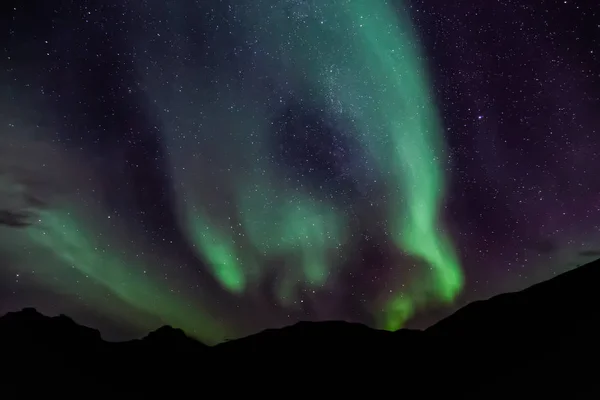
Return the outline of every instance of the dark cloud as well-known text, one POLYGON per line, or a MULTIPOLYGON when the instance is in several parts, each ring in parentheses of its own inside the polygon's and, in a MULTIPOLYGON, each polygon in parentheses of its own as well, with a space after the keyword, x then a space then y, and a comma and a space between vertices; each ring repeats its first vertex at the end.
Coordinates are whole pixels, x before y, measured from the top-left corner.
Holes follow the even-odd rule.
POLYGON ((11 227, 23 227, 27 226, 31 224, 30 214, 21 211, 5 210, 0 210, 0 225, 5 225, 11 227))
POLYGON ((583 257, 595 258, 600 257, 600 250, 585 250, 587 251, 583 251, 579 252, 579 255, 583 257))

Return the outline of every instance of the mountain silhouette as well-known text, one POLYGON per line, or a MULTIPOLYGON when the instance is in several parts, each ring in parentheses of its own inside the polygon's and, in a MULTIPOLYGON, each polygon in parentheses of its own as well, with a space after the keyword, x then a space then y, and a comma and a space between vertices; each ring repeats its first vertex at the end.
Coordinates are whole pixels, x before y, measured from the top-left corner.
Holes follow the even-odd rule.
POLYGON ((3 374, 8 385, 3 390, 19 394, 59 387, 59 393, 65 390, 63 384, 75 392, 93 389, 95 396, 123 393, 151 395, 166 390, 193 393, 220 390, 225 394, 287 394, 290 390, 299 395, 307 391, 316 395, 331 387, 338 394, 365 389, 371 395, 389 395, 390 390, 399 395, 453 395, 476 398, 539 397, 564 395, 574 399, 597 394, 595 369, 600 354, 598 340, 600 331, 599 300, 595 287, 600 278, 600 261, 596 261, 515 293, 504 294, 470 304, 425 330, 380 331, 363 325, 338 321, 324 322, 302 322, 280 329, 271 329, 240 339, 210 347, 191 338, 182 331, 166 325, 141 339, 116 343, 103 341, 97 330, 79 325, 66 316, 48 317, 31 308, 9 313, 0 319, 0 349, 7 372, 3 374), (17 384, 20 380, 39 383, 35 385, 17 384))

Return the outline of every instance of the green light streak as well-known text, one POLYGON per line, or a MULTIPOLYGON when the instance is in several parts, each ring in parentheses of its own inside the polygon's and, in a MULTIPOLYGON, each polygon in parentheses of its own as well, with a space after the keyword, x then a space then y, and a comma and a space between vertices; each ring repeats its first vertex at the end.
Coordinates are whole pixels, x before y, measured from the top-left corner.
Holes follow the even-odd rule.
MULTIPOLYGON (((415 45, 417 41, 410 31, 410 20, 397 18, 397 13, 383 2, 363 1, 353 1, 354 24, 358 26, 364 39, 358 47, 357 54, 365 61, 363 70, 368 71, 372 87, 379 88, 374 107, 368 108, 361 132, 371 132, 371 121, 384 121, 382 129, 384 137, 374 141, 370 135, 362 137, 382 162, 381 169, 391 171, 390 187, 400 187, 400 193, 390 193, 395 200, 389 203, 389 223, 396 244, 409 254, 424 260, 433 268, 435 299, 450 303, 462 289, 463 279, 458 260, 448 237, 440 228, 439 211, 444 195, 443 166, 440 161, 443 139, 434 106, 431 101, 425 72, 426 68, 415 45)), ((386 308, 385 329, 399 329, 424 299, 422 292, 412 297, 399 290, 396 295, 390 299, 386 308)), ((366 96, 368 92, 364 86, 362 96, 366 96)))
MULTIPOLYGON (((379 10, 369 1, 369 9, 365 8, 367 2, 356 2, 356 13, 361 16, 360 23, 365 32, 366 39, 363 55, 365 60, 371 60, 373 64, 368 68, 372 73, 375 86, 386 88, 379 102, 374 117, 387 121, 386 132, 391 144, 389 148, 393 153, 383 159, 390 162, 383 167, 394 172, 402 193, 395 201, 390 203, 389 218, 396 243, 409 254, 424 259, 431 267, 434 275, 435 295, 438 301, 451 302, 462 288, 463 280, 458 260, 448 237, 440 228, 439 211, 444 193, 443 166, 440 162, 443 139, 434 106, 431 102, 425 75, 426 66, 420 61, 423 57, 416 51, 416 40, 408 29, 404 32, 390 27, 409 27, 409 20, 396 20, 394 12, 382 4, 379 10)), ((399 328, 411 313, 411 300, 395 297, 389 303, 388 312, 391 317, 386 319, 385 327, 389 329, 399 328)))
MULTIPOLYGON (((214 343, 225 338, 225 330, 208 314, 191 307, 180 294, 171 293, 166 287, 157 284, 141 265, 132 260, 126 260, 111 247, 109 241, 99 236, 94 236, 79 223, 72 213, 58 210, 40 212, 40 222, 26 229, 30 238, 42 248, 46 248, 63 263, 62 270, 55 271, 56 275, 71 273, 74 268, 88 279, 104 287, 126 303, 144 312, 160 318, 167 323, 180 327, 189 333, 208 343, 214 343)), ((71 293, 76 292, 79 288, 67 285, 66 290, 71 293)), ((62 280, 56 279, 54 285, 62 285, 62 280)), ((96 304, 102 309, 102 304, 96 304)))
MULTIPOLYGON (((307 196, 299 194, 294 199, 275 195, 269 208, 263 207, 262 196, 257 196, 257 191, 248 191, 246 195, 241 197, 242 202, 240 209, 247 211, 240 214, 244 226, 252 244, 265 260, 276 258, 295 260, 301 266, 302 276, 290 275, 290 279, 296 280, 300 279, 310 287, 320 287, 327 282, 331 267, 336 266, 335 258, 339 259, 339 253, 346 239, 345 234, 345 221, 333 207, 321 204, 307 196)), ((283 297, 288 298, 291 294, 285 291, 283 297)), ((290 270, 296 271, 295 267, 290 270)))
MULTIPOLYGON (((197 246, 208 262, 208 266, 212 271, 216 279, 229 291, 236 294, 242 294, 246 286, 246 277, 240 259, 236 254, 237 250, 231 235, 227 235, 223 234, 211 226, 208 219, 204 218, 199 211, 195 210, 189 217, 189 227, 192 237, 192 243, 197 246)), ((247 266, 249 260, 245 260, 247 266)))
MULTIPOLYGON (((443 201, 445 185, 441 160, 443 152, 443 138, 426 77, 426 70, 408 19, 399 17, 397 12, 384 0, 348 0, 334 2, 314 3, 315 12, 296 21, 257 30, 263 40, 273 45, 271 49, 275 52, 278 44, 281 57, 295 60, 288 68, 295 70, 297 76, 306 76, 307 96, 313 96, 317 93, 341 106, 358 127, 359 137, 386 181, 388 189, 388 227, 397 246, 410 255, 423 260, 431 267, 434 301, 451 302, 461 290, 463 282, 460 266, 449 237, 442 231, 440 219, 440 207, 443 201), (287 38, 285 46, 281 45, 278 38, 287 38)), ((419 308, 431 300, 426 293, 432 290, 427 282, 415 282, 407 289, 396 288, 386 302, 383 313, 379 318, 386 329, 398 329, 419 308)), ((269 12, 273 21, 279 21, 283 16, 258 6, 254 18, 269 12)))
MULTIPOLYGON (((265 176, 255 176, 251 184, 238 184, 235 211, 230 211, 232 216, 236 214, 240 222, 234 228, 218 230, 199 212, 198 207, 188 207, 185 219, 192 233, 191 241, 199 252, 200 258, 206 261, 214 276, 221 284, 223 288, 234 294, 241 294, 273 268, 278 268, 278 286, 276 292, 282 305, 293 304, 295 290, 300 284, 313 288, 323 287, 331 276, 331 271, 341 260, 341 250, 346 238, 344 219, 332 206, 312 199, 300 190, 291 198, 287 190, 274 184, 283 180, 272 173, 270 178, 265 176)), ((200 194, 195 197, 202 203, 200 194)), ((233 219, 228 216, 228 224, 233 219)), ((221 220, 221 225, 228 225, 221 220)))

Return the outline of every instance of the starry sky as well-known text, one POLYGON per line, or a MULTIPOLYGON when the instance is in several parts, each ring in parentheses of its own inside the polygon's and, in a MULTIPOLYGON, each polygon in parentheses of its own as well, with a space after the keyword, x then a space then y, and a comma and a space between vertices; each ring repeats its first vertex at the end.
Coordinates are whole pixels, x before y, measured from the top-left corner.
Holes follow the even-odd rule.
POLYGON ((518 0, 243 0, 40 1, 3 1, 1 7, 0 90, 0 313, 31 306, 50 315, 64 313, 85 324, 99 328, 107 340, 135 338, 168 323, 209 344, 304 320, 349 320, 388 330, 426 327, 469 302, 531 285, 600 257, 600 64, 600 10, 589 1, 518 0))

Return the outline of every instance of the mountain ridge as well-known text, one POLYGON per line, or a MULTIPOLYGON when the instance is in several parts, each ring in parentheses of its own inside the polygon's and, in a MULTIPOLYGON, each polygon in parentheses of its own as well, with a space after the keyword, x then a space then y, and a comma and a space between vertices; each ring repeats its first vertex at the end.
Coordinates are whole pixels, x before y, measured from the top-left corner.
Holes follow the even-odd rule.
MULTIPOLYGON (((393 361, 393 375, 410 382, 410 389, 433 395, 443 393, 442 388, 448 386, 461 393, 482 393, 495 386, 494 395, 509 394, 517 383, 528 390, 538 390, 551 379, 554 388, 571 385, 589 372, 586 366, 600 357, 600 346, 596 343, 600 328, 599 302, 594 286, 600 276, 600 259, 518 292, 503 294, 469 304, 425 330, 382 331, 360 324, 341 321, 313 322, 302 321, 280 329, 268 329, 246 337, 209 346, 190 337, 180 329, 164 326, 139 339, 122 342, 105 342, 97 330, 79 325, 67 316, 47 317, 30 308, 0 316, 0 349, 5 357, 19 364, 24 352, 41 360, 39 365, 76 376, 83 382, 96 382, 99 376, 105 377, 107 390, 138 388, 144 382, 185 382, 184 386, 191 385, 198 375, 217 378, 225 373, 233 378, 249 375, 277 376, 280 382, 295 382, 283 372, 293 371, 308 362, 316 377, 334 371, 355 382, 386 375, 386 362, 393 361), (427 379, 435 381, 437 385, 425 385, 427 379)), ((218 381, 209 379, 204 385, 211 386, 218 381)))

